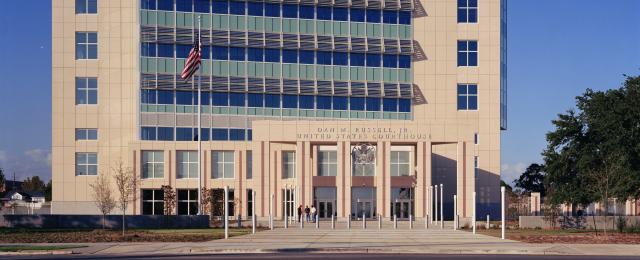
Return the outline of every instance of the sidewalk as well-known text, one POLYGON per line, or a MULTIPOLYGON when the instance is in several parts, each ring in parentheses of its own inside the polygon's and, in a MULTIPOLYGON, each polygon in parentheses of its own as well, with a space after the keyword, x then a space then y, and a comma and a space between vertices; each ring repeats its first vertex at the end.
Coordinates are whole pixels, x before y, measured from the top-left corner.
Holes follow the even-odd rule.
POLYGON ((260 232, 250 235, 241 236, 201 243, 104 243, 90 244, 85 248, 74 249, 74 253, 104 255, 135 255, 180 254, 278 253, 291 252, 328 253, 392 253, 397 254, 408 253, 431 254, 523 254, 546 255, 619 255, 636 256, 640 255, 640 245, 607 245, 541 244, 531 244, 481 235, 463 231, 455 231, 448 229, 416 227, 410 230, 406 227, 394 229, 385 225, 382 230, 378 230, 377 224, 369 225, 366 230, 352 222, 352 228, 347 231, 346 226, 333 230, 328 227, 317 229, 313 226, 307 225, 303 230, 296 226, 260 232))

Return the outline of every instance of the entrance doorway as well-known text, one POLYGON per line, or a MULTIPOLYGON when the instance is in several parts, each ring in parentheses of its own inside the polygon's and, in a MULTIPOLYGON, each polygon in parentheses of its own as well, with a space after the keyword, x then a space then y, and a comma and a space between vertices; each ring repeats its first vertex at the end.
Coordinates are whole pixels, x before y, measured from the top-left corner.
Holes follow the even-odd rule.
POLYGON ((376 187, 352 187, 351 214, 351 219, 362 219, 363 213, 366 219, 377 218, 376 209, 376 187))
POLYGON ((356 202, 357 210, 356 220, 357 219, 361 219, 364 213, 365 218, 369 219, 375 216, 374 205, 374 200, 370 200, 364 199, 366 200, 360 200, 356 202))
POLYGON ((393 208, 394 212, 393 212, 398 219, 402 219, 409 218, 409 212, 411 212, 410 201, 407 199, 399 199, 395 201, 394 200, 392 209, 393 208))
POLYGON ((332 215, 337 217, 336 206, 336 187, 315 187, 314 190, 314 205, 316 206, 318 218, 322 219, 326 219, 331 218, 332 215))
POLYGON ((414 215, 413 210, 414 212, 413 193, 413 188, 403 188, 400 187, 396 188, 391 188, 391 201, 392 217, 395 215, 399 219, 408 219, 410 215, 414 215))

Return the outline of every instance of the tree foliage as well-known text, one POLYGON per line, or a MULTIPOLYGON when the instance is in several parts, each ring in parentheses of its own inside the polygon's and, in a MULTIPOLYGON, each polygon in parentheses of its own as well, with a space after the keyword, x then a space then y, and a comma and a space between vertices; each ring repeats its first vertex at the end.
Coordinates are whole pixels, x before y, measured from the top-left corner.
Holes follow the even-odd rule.
POLYGON ((39 177, 40 176, 34 176, 32 177, 27 177, 22 184, 21 189, 22 187, 22 191, 27 192, 44 192, 45 188, 45 184, 44 183, 39 177))
POLYGON ((621 88, 602 91, 587 90, 580 96, 576 97, 576 110, 570 110, 562 114, 552 121, 555 129, 547 134, 547 147, 543 153, 547 175, 544 183, 547 187, 549 202, 556 204, 569 203, 576 205, 585 205, 595 202, 601 202, 607 212, 609 198, 638 198, 640 194, 640 104, 640 77, 628 77, 621 88))
POLYGON ((544 166, 539 164, 534 163, 527 167, 527 168, 519 177, 515 182, 515 187, 523 190, 528 193, 535 192, 539 192, 543 196, 545 195, 544 176, 545 178, 544 166))
POLYGON ((115 166, 112 169, 114 179, 117 187, 118 195, 118 207, 122 213, 122 234, 124 237, 125 227, 125 215, 129 204, 135 202, 136 197, 134 195, 136 190, 140 183, 139 177, 135 174, 131 168, 125 167, 123 161, 117 161, 115 166))
POLYGON ((100 174, 96 179, 95 182, 89 185, 91 189, 91 194, 98 209, 102 215, 102 221, 103 229, 106 228, 106 217, 116 206, 116 200, 113 193, 108 175, 104 174, 100 174))
POLYGON ((176 207, 176 193, 174 189, 169 185, 162 185, 161 188, 163 191, 164 211, 164 215, 173 215, 176 207))

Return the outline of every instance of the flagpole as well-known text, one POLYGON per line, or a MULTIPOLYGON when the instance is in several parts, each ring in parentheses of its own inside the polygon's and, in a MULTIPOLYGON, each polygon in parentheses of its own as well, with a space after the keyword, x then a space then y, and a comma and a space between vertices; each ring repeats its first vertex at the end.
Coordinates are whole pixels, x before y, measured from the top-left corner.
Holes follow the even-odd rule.
MULTIPOLYGON (((198 215, 203 215, 202 208, 202 149, 201 138, 202 140, 201 123, 201 78, 202 72, 200 68, 198 68, 198 100, 197 105, 198 103, 197 112, 197 133, 198 139, 197 137, 198 147, 198 204, 199 206, 198 215)), ((198 14, 198 34, 197 32, 198 37, 197 42, 198 40, 198 51, 202 54, 201 45, 200 32, 201 22, 201 18, 198 14)))

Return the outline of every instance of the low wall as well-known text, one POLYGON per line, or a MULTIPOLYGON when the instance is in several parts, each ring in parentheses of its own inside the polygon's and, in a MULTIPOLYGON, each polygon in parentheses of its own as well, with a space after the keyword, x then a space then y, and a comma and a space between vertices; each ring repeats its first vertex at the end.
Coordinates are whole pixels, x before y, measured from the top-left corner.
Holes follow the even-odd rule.
MULTIPOLYGON (((594 229, 594 220, 595 222, 595 226, 599 229, 606 227, 609 229, 615 229, 617 226, 617 219, 620 217, 624 218, 628 226, 640 225, 640 216, 606 216, 606 220, 604 216, 585 216, 581 217, 569 216, 557 216, 555 227, 560 228, 594 229)), ((545 229, 552 228, 552 222, 550 218, 542 216, 519 216, 519 228, 541 228, 545 229)))
MULTIPOLYGON (((101 215, 0 215, 0 227, 13 228, 101 228, 103 223, 101 215)), ((184 216, 173 215, 169 216, 159 215, 129 215, 125 217, 125 223, 128 228, 145 228, 149 229, 156 228, 205 228, 209 227, 209 216, 205 215, 197 216, 184 216)), ((107 215, 105 221, 107 228, 120 228, 122 225, 122 216, 114 215, 107 215)))

